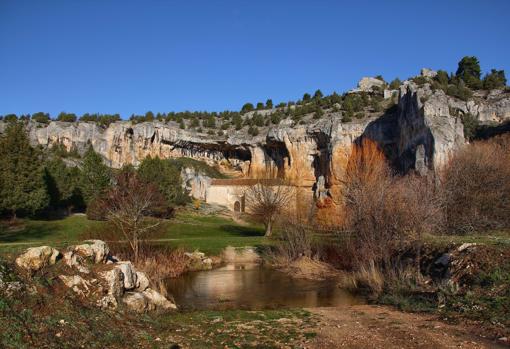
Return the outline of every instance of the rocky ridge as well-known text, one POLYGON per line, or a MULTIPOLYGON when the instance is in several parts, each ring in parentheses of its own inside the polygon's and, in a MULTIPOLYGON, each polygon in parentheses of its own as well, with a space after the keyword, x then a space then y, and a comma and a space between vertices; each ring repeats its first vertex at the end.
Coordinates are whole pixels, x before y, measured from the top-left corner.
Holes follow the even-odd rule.
MULTIPOLYGON (((159 121, 136 124, 126 121, 113 123, 107 129, 88 122, 67 123, 51 121, 48 126, 29 122, 30 139, 33 143, 44 146, 63 145, 69 150, 75 149, 82 153, 91 144, 110 166, 118 168, 125 164, 137 165, 145 156, 157 156, 162 158, 189 157, 206 162, 232 174, 244 177, 256 177, 266 172, 266 168, 273 168, 281 175, 293 181, 297 186, 305 188, 312 196, 314 190, 317 196, 330 196, 334 201, 340 196, 339 192, 353 144, 365 137, 375 140, 383 149, 394 167, 403 173, 413 170, 423 174, 433 171, 444 163, 452 152, 466 143, 463 131, 462 115, 470 113, 482 123, 500 124, 510 118, 510 93, 503 91, 478 92, 467 102, 447 95, 441 90, 433 90, 430 82, 435 72, 424 68, 421 75, 428 82, 419 85, 411 80, 404 81, 398 90, 398 103, 384 112, 348 122, 342 122, 342 112, 329 111, 320 120, 312 120, 306 124, 295 124, 291 119, 284 119, 276 126, 265 128, 256 136, 249 136, 243 131, 230 130, 225 136, 208 135, 191 130, 182 129, 174 122, 164 123, 159 121)), ((184 170, 183 177, 195 197, 202 198, 209 178, 202 178, 200 173, 184 170)), ((373 88, 375 79, 364 79, 359 85, 364 91, 373 88)), ((0 133, 5 126, 4 122, 0 123, 0 133)))

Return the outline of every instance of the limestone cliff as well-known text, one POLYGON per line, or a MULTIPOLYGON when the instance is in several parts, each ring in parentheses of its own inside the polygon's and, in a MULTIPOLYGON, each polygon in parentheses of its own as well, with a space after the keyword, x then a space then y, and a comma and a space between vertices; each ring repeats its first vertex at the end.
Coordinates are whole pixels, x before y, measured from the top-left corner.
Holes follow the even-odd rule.
MULTIPOLYGON (((31 141, 42 146, 51 146, 58 143, 62 144, 68 149, 75 149, 82 153, 90 144, 113 167, 118 168, 125 164, 138 164, 145 156, 174 157, 189 157, 204 161, 231 175, 249 177, 256 177, 270 168, 277 170, 278 174, 292 180, 297 185, 304 188, 311 196, 312 190, 320 196, 338 197, 342 179, 351 153, 352 144, 362 137, 368 137, 380 144, 394 167, 404 173, 414 169, 421 173, 433 170, 445 162, 451 152, 465 143, 462 123, 459 113, 470 113, 483 122, 500 123, 510 118, 510 92, 479 93, 466 102, 448 96, 441 90, 433 91, 428 83, 418 86, 411 81, 406 81, 401 85, 397 105, 376 116, 367 117, 349 122, 341 122, 341 112, 329 112, 321 118, 304 125, 296 125, 289 119, 285 119, 277 126, 266 128, 256 137, 249 136, 243 131, 228 131, 227 136, 214 136, 182 129, 175 123, 152 122, 133 125, 127 121, 113 123, 107 128, 85 122, 69 123, 52 121, 47 125, 29 123, 28 127, 31 141)), ((190 173, 186 173, 187 181, 191 182, 195 179, 190 173)), ((0 133, 6 125, 0 122, 0 133)), ((208 184, 199 178, 200 186, 208 184)))

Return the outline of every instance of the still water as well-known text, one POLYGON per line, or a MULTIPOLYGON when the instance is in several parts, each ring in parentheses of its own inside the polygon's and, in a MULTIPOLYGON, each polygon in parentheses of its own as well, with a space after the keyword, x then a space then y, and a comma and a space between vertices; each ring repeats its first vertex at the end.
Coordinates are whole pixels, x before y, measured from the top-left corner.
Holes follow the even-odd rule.
POLYGON ((253 264, 242 265, 230 264, 213 270, 188 273, 178 278, 169 279, 167 283, 168 293, 172 294, 176 302, 181 309, 213 309, 217 310, 232 309, 270 309, 300 307, 316 307, 349 305, 362 303, 361 299, 355 297, 348 292, 338 287, 336 282, 332 280, 316 281, 293 278, 282 272, 253 264))

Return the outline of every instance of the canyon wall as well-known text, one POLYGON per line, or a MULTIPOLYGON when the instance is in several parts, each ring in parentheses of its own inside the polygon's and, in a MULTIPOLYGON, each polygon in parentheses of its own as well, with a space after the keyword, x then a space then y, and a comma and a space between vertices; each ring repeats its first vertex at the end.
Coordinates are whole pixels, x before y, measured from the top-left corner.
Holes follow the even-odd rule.
MULTIPOLYGON (((82 122, 70 123, 51 121, 48 126, 31 122, 28 127, 31 141, 42 146, 62 144, 69 150, 74 149, 83 153, 91 144, 110 166, 118 168, 125 164, 137 165, 146 156, 157 156, 162 158, 189 157, 204 161, 235 177, 257 177, 266 173, 268 168, 275 170, 279 176, 287 178, 308 193, 314 193, 317 198, 327 199, 337 205, 340 197, 341 185, 353 145, 363 137, 370 138, 379 144, 394 167, 403 174, 414 169, 422 174, 432 171, 446 161, 450 153, 465 143, 461 114, 470 113, 483 122, 500 123, 510 118, 510 93, 494 91, 483 96, 478 96, 466 102, 448 96, 441 90, 432 91, 429 84, 419 87, 411 81, 406 81, 400 87, 398 103, 378 117, 367 117, 349 122, 342 122, 340 113, 327 113, 322 118, 303 125, 294 125, 290 119, 283 120, 279 125, 263 129, 258 136, 248 136, 245 131, 228 131, 226 136, 215 136, 182 129, 175 123, 150 122, 133 125, 127 121, 113 123, 105 129, 93 123, 82 122)), ((0 123, 0 133, 6 124, 0 123)))

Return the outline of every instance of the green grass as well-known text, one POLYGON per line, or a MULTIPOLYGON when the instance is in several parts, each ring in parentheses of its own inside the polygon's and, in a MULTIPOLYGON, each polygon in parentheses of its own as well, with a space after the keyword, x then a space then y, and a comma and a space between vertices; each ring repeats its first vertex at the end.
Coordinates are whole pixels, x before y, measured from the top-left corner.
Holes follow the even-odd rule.
POLYGON ((432 244, 439 247, 444 246, 451 244, 476 243, 488 245, 493 245, 510 246, 510 230, 500 230, 498 231, 492 231, 484 233, 477 234, 461 235, 427 235, 424 237, 424 241, 432 244))
MULTIPOLYGON (((263 229, 255 225, 241 225, 228 218, 211 215, 203 215, 188 211, 179 211, 175 218, 168 221, 165 226, 165 233, 159 238, 161 243, 169 244, 176 247, 183 247, 188 250, 198 249, 208 254, 217 254, 227 246, 241 247, 246 246, 256 246, 266 244, 266 240, 263 236, 263 229)), ((6 222, 0 223, 0 249, 4 251, 15 251, 34 245, 48 244, 56 247, 75 243, 81 240, 84 233, 100 229, 104 222, 92 221, 81 215, 75 215, 63 219, 55 220, 22 220, 14 226, 9 226, 6 222)))

